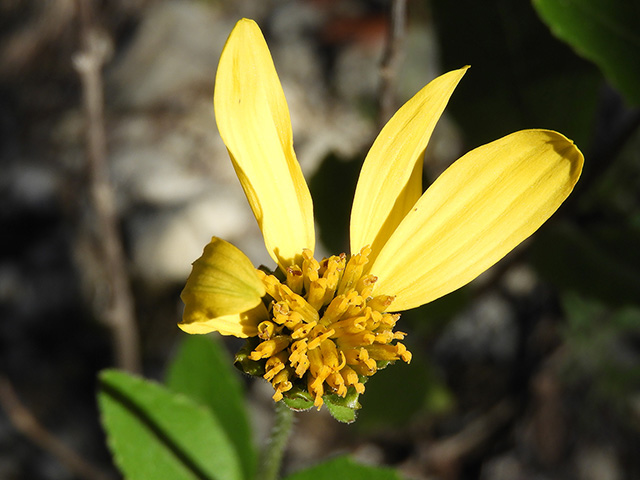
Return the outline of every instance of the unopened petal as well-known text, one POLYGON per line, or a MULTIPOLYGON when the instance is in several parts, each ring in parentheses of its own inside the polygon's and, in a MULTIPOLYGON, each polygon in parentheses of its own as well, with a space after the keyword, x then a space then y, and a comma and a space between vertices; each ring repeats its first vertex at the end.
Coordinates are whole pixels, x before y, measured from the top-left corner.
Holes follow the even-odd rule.
POLYGON ((258 305, 266 292, 264 286, 250 260, 237 248, 228 242, 213 236, 211 241, 204 249, 202 256, 193 263, 192 271, 180 296, 186 307, 185 311, 193 316, 186 323, 192 323, 197 320, 208 319, 244 312, 258 305))
POLYGON ((422 174, 423 154, 434 128, 453 92, 468 67, 449 72, 433 80, 400 108, 384 127, 376 139, 364 162, 357 185, 351 216, 350 237, 352 254, 359 251, 368 244, 372 247, 371 259, 375 258, 395 229, 422 194, 422 174))
POLYGON ((399 311, 416 307, 436 299, 466 284, 495 263, 536 230, 554 213, 571 192, 581 173, 583 162, 583 155, 572 142, 557 132, 539 130, 519 131, 476 149, 465 155, 445 171, 422 196, 395 231, 372 266, 371 273, 379 277, 375 293, 397 295, 393 307, 399 311))
POLYGON ((294 152, 290 117, 285 97, 266 43, 258 26, 252 20, 244 19, 239 21, 230 35, 222 53, 217 73, 214 100, 216 119, 220 134, 230 154, 234 167, 263 234, 266 246, 271 256, 284 270, 304 248, 313 250, 315 242, 312 203, 310 194, 294 152))
POLYGON ((242 338, 252 337, 258 335, 257 325, 262 321, 268 318, 266 307, 261 303, 255 307, 245 312, 212 318, 207 317, 202 310, 193 309, 190 305, 186 307, 183 316, 183 321, 177 325, 188 334, 204 334, 214 332, 218 332, 223 335, 230 335, 242 338))

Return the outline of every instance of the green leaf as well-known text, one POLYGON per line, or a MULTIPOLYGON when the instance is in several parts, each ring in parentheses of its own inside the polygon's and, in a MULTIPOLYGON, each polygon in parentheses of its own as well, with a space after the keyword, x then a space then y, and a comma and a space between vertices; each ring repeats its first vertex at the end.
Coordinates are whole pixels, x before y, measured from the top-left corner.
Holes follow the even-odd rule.
POLYGON ((340 457, 314 467, 289 476, 284 480, 335 480, 339 479, 358 480, 402 480, 402 477, 392 469, 360 465, 347 457, 340 457))
POLYGON ((580 54, 598 65, 612 84, 633 104, 640 105, 640 35, 640 5, 636 2, 625 0, 534 0, 533 4, 541 18, 547 23, 555 35, 572 46, 580 54))
POLYGON ((208 410, 195 404, 185 396, 172 393, 160 385, 116 370, 105 370, 100 375, 100 389, 98 397, 102 423, 107 433, 108 444, 117 465, 128 480, 170 479, 175 480, 242 480, 242 473, 238 458, 227 436, 217 420, 208 410))
POLYGON ((225 350, 221 341, 214 337, 199 336, 185 336, 178 352, 167 373, 166 384, 172 391, 184 394, 197 403, 210 409, 235 447, 243 469, 245 478, 253 478, 256 464, 256 455, 246 411, 243 390, 235 369, 232 365, 232 360, 225 350))

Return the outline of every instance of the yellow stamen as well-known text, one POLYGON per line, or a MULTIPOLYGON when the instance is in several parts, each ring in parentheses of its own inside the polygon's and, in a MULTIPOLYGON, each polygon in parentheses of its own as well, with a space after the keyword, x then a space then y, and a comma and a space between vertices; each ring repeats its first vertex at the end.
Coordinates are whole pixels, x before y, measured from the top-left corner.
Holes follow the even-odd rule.
POLYGON ((259 269, 257 271, 262 280, 263 284, 265 287, 267 294, 271 296, 275 301, 280 301, 281 299, 279 292, 280 283, 276 277, 272 275, 267 275, 259 269))
POLYGON ((275 331, 275 324, 270 321, 264 321, 259 324, 257 328, 258 332, 258 337, 263 340, 268 340, 274 335, 275 331))
POLYGON ((337 293, 342 294, 355 287, 356 283, 360 280, 364 266, 368 261, 368 256, 371 252, 371 247, 365 246, 360 253, 353 255, 347 263, 344 273, 339 285, 337 293))
POLYGON ((335 329, 329 329, 327 330, 320 326, 317 330, 319 332, 323 332, 309 343, 309 350, 312 350, 316 348, 326 339, 330 337, 335 333, 335 329))
POLYGON ((293 292, 290 288, 285 285, 280 285, 280 293, 283 300, 287 302, 291 309, 297 312, 301 315, 303 320, 309 323, 315 321, 319 321, 319 316, 318 311, 311 306, 303 297, 293 292))
POLYGON ((320 278, 310 283, 310 289, 307 298, 308 303, 317 311, 321 309, 324 304, 324 300, 328 281, 324 278, 320 278))
POLYGON ((272 380, 275 376, 285 368, 287 359, 287 352, 281 352, 274 356, 270 357, 267 361, 265 366, 266 372, 264 378, 268 380, 272 380))
POLYGON ((280 335, 259 344, 253 352, 249 355, 250 359, 256 361, 263 358, 268 358, 280 352, 286 348, 291 342, 290 338, 284 335, 280 335))
POLYGON ((339 256, 333 256, 322 263, 327 265, 321 275, 327 280, 327 284, 323 301, 323 305, 326 305, 330 303, 334 296, 346 264, 346 254, 342 254, 339 256))
POLYGON ((370 297, 373 291, 375 284, 377 280, 377 277, 373 275, 367 275, 362 277, 357 283, 356 288, 362 297, 366 299, 370 297))
POLYGON ((308 336, 317 323, 313 322, 307 324, 301 323, 297 326, 296 326, 291 335, 291 338, 296 339, 300 339, 308 336))
POLYGON ((294 385, 289 381, 290 373, 288 369, 285 369, 278 373, 273 380, 272 385, 274 386, 275 392, 273 396, 274 401, 280 401, 283 397, 282 393, 291 390, 294 385))
POLYGON ((327 377, 326 382, 335 392, 339 396, 345 397, 347 393, 347 387, 345 384, 344 379, 339 372, 333 372, 327 377))
POLYGON ((339 295, 334 298, 331 302, 326 309, 321 321, 321 324, 325 325, 329 325, 336 321, 343 316, 349 306, 349 302, 347 298, 343 295, 339 295))
POLYGON ((352 317, 333 323, 332 328, 336 331, 332 337, 332 338, 336 338, 341 336, 345 334, 354 334, 359 333, 363 331, 367 328, 367 316, 358 316, 356 317, 352 317))
POLYGON ((295 368, 295 372, 297 376, 301 378, 306 372, 310 366, 310 362, 307 353, 308 350, 307 345, 307 341, 306 339, 300 340, 294 343, 292 347, 291 352, 289 359, 291 366, 295 368))
POLYGON ((318 271, 320 267, 319 263, 313 258, 313 254, 310 250, 306 249, 302 253, 303 257, 302 270, 303 274, 304 286, 305 290, 308 292, 310 288, 310 283, 318 279, 319 277, 318 271))
POLYGON ((363 345, 370 345, 374 343, 376 336, 373 332, 365 331, 355 334, 350 334, 341 336, 337 340, 338 345, 343 348, 356 347, 363 345))
POLYGON ((391 296, 384 295, 380 295, 375 297, 367 303, 369 307, 379 312, 385 312, 389 307, 393 301, 395 297, 391 296))
POLYGON ((347 364, 353 366, 364 366, 371 371, 375 371, 377 366, 375 360, 369 357, 369 353, 368 350, 364 348, 355 348, 347 349, 343 350, 344 353, 347 360, 347 364))
POLYGON ((354 387, 357 393, 363 394, 365 390, 364 384, 359 381, 358 375, 350 366, 345 366, 340 372, 344 380, 345 385, 354 387))

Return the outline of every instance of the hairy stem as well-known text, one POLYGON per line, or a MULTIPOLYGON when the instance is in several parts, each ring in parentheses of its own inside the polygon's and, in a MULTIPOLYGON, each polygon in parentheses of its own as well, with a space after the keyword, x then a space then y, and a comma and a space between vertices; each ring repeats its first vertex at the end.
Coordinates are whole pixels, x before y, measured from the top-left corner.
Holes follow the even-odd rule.
POLYGON ((283 456, 294 422, 294 412, 287 407, 283 400, 275 403, 275 419, 270 436, 264 449, 262 455, 259 473, 262 480, 278 480, 283 456))

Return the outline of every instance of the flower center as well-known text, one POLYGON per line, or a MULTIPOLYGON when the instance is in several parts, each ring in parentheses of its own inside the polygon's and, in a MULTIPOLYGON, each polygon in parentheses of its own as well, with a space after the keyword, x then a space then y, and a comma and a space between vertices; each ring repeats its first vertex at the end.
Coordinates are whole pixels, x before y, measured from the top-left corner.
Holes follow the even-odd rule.
POLYGON ((409 364, 412 355, 400 341, 406 333, 392 331, 400 315, 385 313, 395 297, 383 295, 373 296, 373 290, 378 277, 362 274, 371 250, 368 246, 348 259, 345 254, 328 257, 317 263, 310 250, 304 250, 302 264, 289 267, 283 281, 258 269, 258 272, 267 291, 266 301, 270 319, 258 324, 258 336, 261 341, 248 357, 255 362, 266 358, 264 378, 272 383, 275 390, 274 401, 282 400, 284 393, 296 386, 308 391, 314 398, 314 405, 319 408, 323 404, 322 395, 330 393, 345 397, 350 387, 363 394, 365 388, 362 381, 390 362, 401 359, 409 364))

